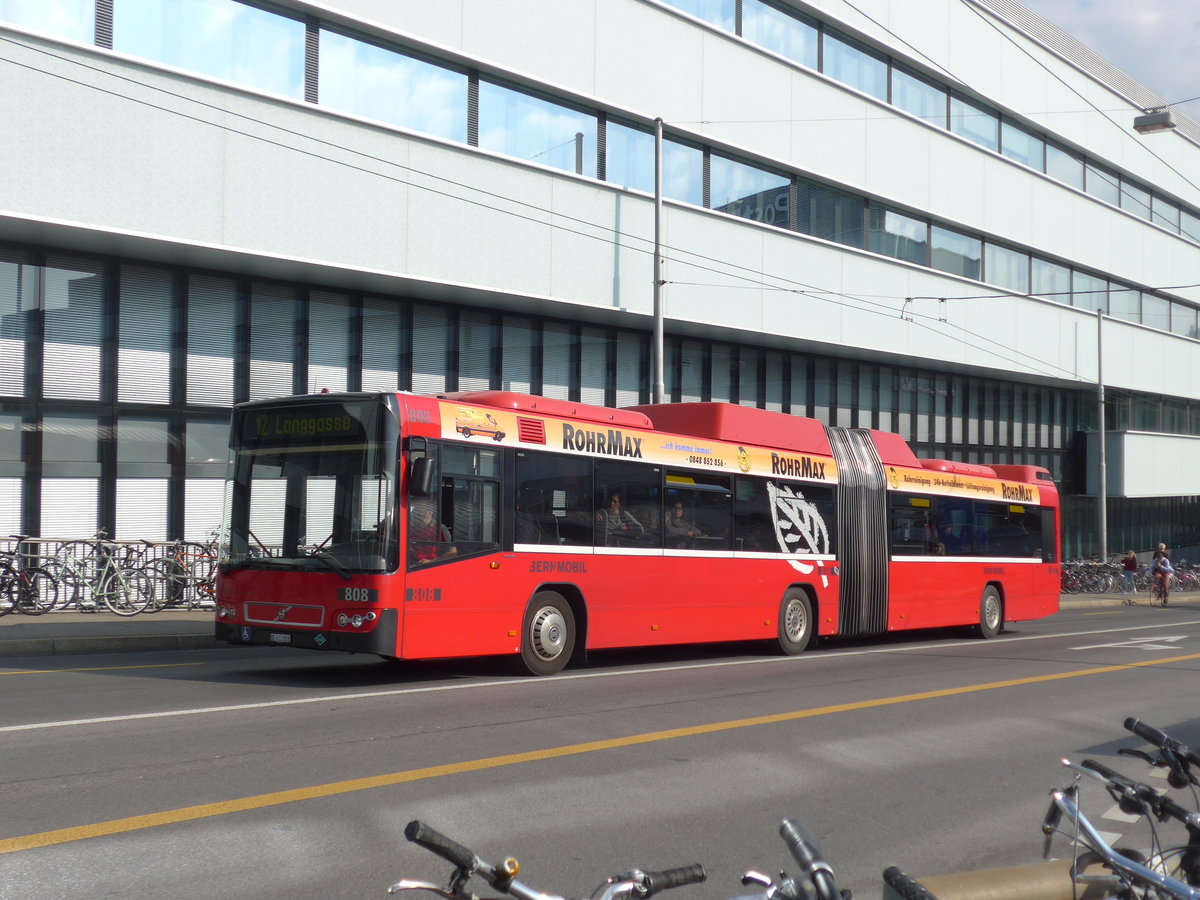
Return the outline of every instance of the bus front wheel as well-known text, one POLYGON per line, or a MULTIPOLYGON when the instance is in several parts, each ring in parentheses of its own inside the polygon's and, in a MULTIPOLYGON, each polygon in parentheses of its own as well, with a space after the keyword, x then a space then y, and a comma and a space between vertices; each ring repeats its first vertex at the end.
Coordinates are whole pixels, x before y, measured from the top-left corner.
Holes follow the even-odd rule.
POLYGON ((978 637, 985 639, 990 639, 995 637, 1000 633, 1003 622, 1002 602, 998 590, 993 586, 989 585, 984 591, 980 603, 980 616, 979 623, 975 628, 975 632, 978 637))
POLYGON ((550 675, 561 671, 570 660, 574 648, 575 636, 575 620, 570 606, 562 596, 552 591, 542 591, 535 594, 527 607, 522 630, 521 653, 522 664, 531 675, 550 675))
POLYGON ((780 650, 786 655, 796 655, 809 649, 814 642, 815 632, 815 623, 811 602, 806 592, 798 588, 792 588, 786 592, 780 607, 777 639, 780 650))

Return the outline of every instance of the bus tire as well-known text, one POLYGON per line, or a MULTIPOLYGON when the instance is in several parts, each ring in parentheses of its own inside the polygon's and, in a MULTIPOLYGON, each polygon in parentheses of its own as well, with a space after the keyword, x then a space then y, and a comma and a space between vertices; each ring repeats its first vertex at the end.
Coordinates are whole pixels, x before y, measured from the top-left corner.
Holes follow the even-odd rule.
POLYGON ((993 585, 988 585, 983 592, 980 603, 980 614, 979 623, 975 628, 975 634, 982 639, 993 639, 1000 633, 1003 623, 1003 606, 999 592, 993 585))
POLYGON ((526 610, 522 629, 521 660, 525 669, 532 675, 550 675, 560 672, 571 659, 575 641, 575 619, 570 606, 561 595, 553 591, 538 591, 532 598, 526 610))
POLYGON ((806 592, 799 588, 790 588, 785 594, 781 602, 779 613, 777 643, 781 652, 786 655, 796 655, 810 649, 814 643, 816 629, 811 600, 806 592))

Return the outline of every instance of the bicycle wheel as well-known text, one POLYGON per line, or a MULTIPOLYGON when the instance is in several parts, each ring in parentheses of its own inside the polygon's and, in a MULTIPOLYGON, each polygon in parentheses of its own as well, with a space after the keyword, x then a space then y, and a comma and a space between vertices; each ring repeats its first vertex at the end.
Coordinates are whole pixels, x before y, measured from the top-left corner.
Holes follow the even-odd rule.
POLYGON ((13 592, 15 588, 15 581, 9 568, 5 566, 0 566, 0 616, 8 615, 16 611, 16 605, 13 599, 13 592))
POLYGON ((152 595, 151 600, 146 607, 145 612, 150 613, 158 612, 165 608, 183 605, 187 586, 187 574, 179 562, 171 558, 162 558, 153 561, 143 568, 142 572, 150 579, 152 595))
POLYGON ((215 605, 216 556, 210 546, 197 543, 186 543, 184 547, 183 561, 188 571, 188 587, 186 600, 188 609, 201 608, 210 608, 215 605))
POLYGON ((51 574, 40 568, 25 568, 17 573, 14 582, 16 589, 16 606, 18 611, 26 615, 42 615, 54 609, 58 598, 58 582, 51 574))
POLYGON ((126 572, 111 567, 103 575, 97 587, 97 592, 105 606, 116 615, 127 616, 136 615, 144 611, 154 598, 154 581, 142 570, 126 572))
POLYGON ((60 586, 60 601, 65 608, 73 606, 84 611, 94 611, 101 601, 94 595, 93 586, 97 583, 98 561, 94 546, 86 541, 71 541, 62 544, 52 558, 43 563, 43 567, 49 568, 58 579, 60 586))

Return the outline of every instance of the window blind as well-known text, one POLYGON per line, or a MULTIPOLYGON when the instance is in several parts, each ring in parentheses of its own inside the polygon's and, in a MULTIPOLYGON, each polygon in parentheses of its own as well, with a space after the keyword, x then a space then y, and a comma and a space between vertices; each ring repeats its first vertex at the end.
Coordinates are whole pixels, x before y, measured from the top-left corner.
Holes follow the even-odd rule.
POLYGON ((348 390, 348 378, 352 309, 348 296, 324 292, 315 291, 310 294, 309 313, 309 348, 308 379, 309 391, 316 394, 326 388, 333 393, 348 390))
POLYGON ((121 402, 170 403, 170 356, 172 344, 172 275, 165 271, 132 266, 122 266, 120 279, 117 392, 121 402))
MULTIPOLYGON (((617 336, 616 395, 616 403, 618 407, 634 405, 642 402, 643 386, 650 383, 652 376, 648 378, 643 374, 643 342, 640 335, 630 332, 619 332, 617 336)), ((665 373, 664 378, 669 382, 669 375, 665 373)), ((647 399, 651 399, 647 391, 647 399)))
POLYGON ((402 325, 400 305, 394 301, 381 298, 365 298, 363 309, 362 390, 367 391, 396 391, 400 383, 399 363, 401 352, 402 325))
POLYGON ((251 320, 248 399, 255 400, 287 396, 293 393, 293 370, 295 350, 294 327, 296 314, 294 290, 288 286, 268 284, 254 284, 251 291, 250 319, 251 320))
POLYGON ((607 369, 607 332, 602 329, 586 327, 581 330, 580 341, 580 402, 604 406, 606 399, 607 369))
POLYGON ((536 326, 532 321, 513 317, 505 317, 503 326, 502 367, 502 386, 504 390, 532 393, 534 384, 533 356, 536 345, 536 326))
POLYGON ((543 326, 543 381, 542 394, 547 397, 565 400, 570 399, 572 334, 569 326, 558 323, 548 323, 543 326))
POLYGON ((45 335, 43 373, 43 393, 47 398, 101 400, 100 362, 103 337, 103 281, 99 263, 72 256, 49 256, 44 271, 45 335))
POLYGON ((167 539, 168 482, 166 478, 124 478, 116 480, 116 509, 114 538, 121 540, 141 540, 162 541, 167 539))
POLYGON ((45 478, 41 483, 40 533, 42 538, 67 539, 92 538, 98 527, 98 490, 99 480, 95 478, 45 478))
POLYGON ((21 533, 21 517, 23 490, 21 478, 10 478, 0 477, 0 533, 7 535, 21 533))
POLYGON ((188 336, 187 341, 187 400, 189 404, 227 406, 233 403, 235 342, 236 338, 236 288, 233 279, 194 275, 189 278, 187 305, 188 336))
POLYGON ((197 479, 185 480, 184 540, 207 542, 211 532, 220 528, 226 492, 224 479, 197 479))
POLYGON ((18 251, 0 248, 0 395, 24 396, 25 342, 29 314, 36 306, 36 269, 29 264, 28 254, 18 251))
POLYGON ((446 391, 448 335, 448 316, 444 309, 425 306, 414 307, 413 315, 412 390, 419 393, 436 393, 446 391))
POLYGON ((459 326, 459 390, 486 390, 491 388, 492 329, 491 316, 484 312, 464 310, 460 315, 459 326))

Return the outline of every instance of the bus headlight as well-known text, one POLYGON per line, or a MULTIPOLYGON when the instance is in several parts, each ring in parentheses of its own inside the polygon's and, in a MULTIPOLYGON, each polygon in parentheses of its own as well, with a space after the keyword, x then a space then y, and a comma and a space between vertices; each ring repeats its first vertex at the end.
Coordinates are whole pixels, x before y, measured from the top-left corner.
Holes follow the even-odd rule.
POLYGON ((339 613, 336 618, 337 626, 344 628, 349 627, 357 629, 376 621, 378 617, 377 613, 373 611, 369 611, 364 613, 345 611, 339 613))

